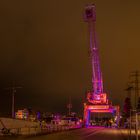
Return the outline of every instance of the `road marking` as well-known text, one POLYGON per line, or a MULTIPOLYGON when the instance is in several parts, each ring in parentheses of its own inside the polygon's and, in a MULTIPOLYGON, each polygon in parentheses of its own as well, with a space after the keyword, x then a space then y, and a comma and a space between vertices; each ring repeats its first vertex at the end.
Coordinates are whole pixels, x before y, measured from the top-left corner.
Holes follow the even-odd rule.
POLYGON ((89 137, 93 135, 101 132, 101 130, 104 130, 106 128, 104 128, 97 130, 97 129, 91 132, 89 132, 91 133, 85 136, 82 137, 86 138, 89 137))

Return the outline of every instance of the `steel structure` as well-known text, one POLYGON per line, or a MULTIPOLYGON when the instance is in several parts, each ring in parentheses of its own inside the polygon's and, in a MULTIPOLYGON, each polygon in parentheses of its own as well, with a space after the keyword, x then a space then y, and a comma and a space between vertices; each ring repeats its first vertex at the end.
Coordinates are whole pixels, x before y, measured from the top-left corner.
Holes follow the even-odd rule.
POLYGON ((89 33, 90 37, 90 54, 92 66, 92 92, 88 93, 88 96, 87 97, 89 102, 94 103, 101 103, 101 102, 105 103, 107 102, 106 97, 105 93, 104 95, 103 92, 103 84, 101 71, 100 67, 99 58, 99 52, 96 40, 96 33, 95 28, 96 16, 95 5, 90 5, 86 7, 85 12, 85 18, 84 18, 86 22, 88 22, 89 33))
POLYGON ((87 93, 87 101, 88 102, 84 103, 84 117, 85 125, 88 126, 89 124, 89 117, 91 112, 107 112, 112 113, 117 112, 117 116, 119 112, 119 107, 117 106, 113 106, 108 103, 108 101, 106 93, 103 92, 103 84, 102 75, 100 67, 99 54, 98 45, 97 47, 96 33, 95 29, 96 17, 96 12, 95 5, 93 4, 90 5, 86 6, 85 10, 84 19, 88 24, 89 33, 90 41, 90 55, 92 67, 92 90, 87 93))

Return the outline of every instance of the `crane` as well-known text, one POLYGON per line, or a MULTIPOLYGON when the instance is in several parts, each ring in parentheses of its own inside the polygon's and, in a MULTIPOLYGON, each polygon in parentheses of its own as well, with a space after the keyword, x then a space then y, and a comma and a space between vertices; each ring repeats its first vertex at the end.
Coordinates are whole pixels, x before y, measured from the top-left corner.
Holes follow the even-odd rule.
POLYGON ((97 44, 96 33, 95 29, 96 17, 96 12, 95 5, 93 4, 86 6, 85 11, 85 16, 84 21, 88 23, 89 34, 90 38, 90 54, 92 69, 92 91, 88 92, 87 95, 87 99, 90 103, 97 104, 107 104, 106 94, 104 93, 103 92, 103 83, 101 70, 100 66, 99 55, 99 50, 97 44))

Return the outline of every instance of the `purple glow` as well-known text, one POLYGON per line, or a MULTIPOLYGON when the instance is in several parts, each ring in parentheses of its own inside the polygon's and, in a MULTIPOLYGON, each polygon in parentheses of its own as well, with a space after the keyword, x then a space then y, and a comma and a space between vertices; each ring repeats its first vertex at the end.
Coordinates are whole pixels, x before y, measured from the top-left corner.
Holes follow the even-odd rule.
POLYGON ((119 119, 119 106, 104 105, 87 105, 85 102, 84 107, 84 118, 85 126, 88 127, 89 126, 90 114, 91 113, 110 113, 114 115, 114 117, 116 113, 117 119, 119 119))
POLYGON ((84 120, 86 127, 89 125, 90 114, 91 112, 106 113, 112 113, 112 114, 116 111, 117 114, 119 114, 119 109, 108 104, 108 101, 106 93, 103 93, 103 84, 102 77, 99 60, 99 52, 96 40, 95 21, 96 23, 96 12, 95 5, 91 4, 93 5, 90 5, 86 6, 85 11, 85 20, 88 24, 90 39, 90 53, 92 68, 92 91, 88 92, 87 95, 87 99, 88 103, 85 103, 84 106, 84 120), (90 103, 91 105, 88 104, 90 103))
POLYGON ((96 11, 95 6, 93 3, 92 5, 88 5, 85 10, 85 21, 88 22, 89 31, 90 39, 90 51, 92 66, 92 87, 93 91, 90 96, 92 96, 88 101, 92 103, 94 103, 96 100, 97 102, 101 100, 100 95, 102 92, 103 94, 103 88, 102 75, 101 73, 99 59, 98 48, 96 40, 95 21, 96 23, 96 11), (95 96, 95 95, 99 95, 100 96, 95 96))

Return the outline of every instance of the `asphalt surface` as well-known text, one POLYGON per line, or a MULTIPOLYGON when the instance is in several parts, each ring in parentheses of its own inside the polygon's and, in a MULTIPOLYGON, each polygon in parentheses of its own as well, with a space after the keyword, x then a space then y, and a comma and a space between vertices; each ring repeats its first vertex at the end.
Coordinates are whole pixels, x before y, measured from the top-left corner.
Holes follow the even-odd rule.
POLYGON ((1 136, 0 140, 128 140, 128 136, 129 132, 128 130, 112 128, 96 127, 88 127, 90 128, 85 128, 79 129, 68 131, 56 133, 46 135, 38 136, 29 137, 25 138, 26 137, 10 138, 2 138, 1 136))

